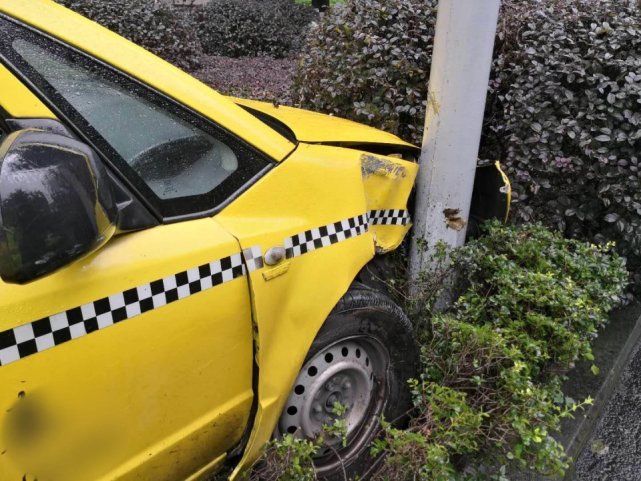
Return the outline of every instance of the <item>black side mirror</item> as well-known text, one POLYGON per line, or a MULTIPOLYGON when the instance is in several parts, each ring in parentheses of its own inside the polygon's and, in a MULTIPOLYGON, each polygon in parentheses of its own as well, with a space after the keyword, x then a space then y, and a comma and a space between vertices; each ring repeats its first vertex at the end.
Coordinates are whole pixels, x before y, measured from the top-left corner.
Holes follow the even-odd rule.
POLYGON ((10 134, 0 146, 0 277, 8 283, 25 283, 50 273, 98 249, 108 241, 116 230, 118 211, 112 195, 106 172, 94 151, 85 144, 62 135, 40 130, 27 129, 10 134))

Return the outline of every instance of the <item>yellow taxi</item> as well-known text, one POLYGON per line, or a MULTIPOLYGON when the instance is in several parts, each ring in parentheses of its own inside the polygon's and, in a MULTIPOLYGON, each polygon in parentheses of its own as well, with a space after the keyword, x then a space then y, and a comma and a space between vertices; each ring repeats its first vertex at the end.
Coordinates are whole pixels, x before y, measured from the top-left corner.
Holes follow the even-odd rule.
POLYGON ((270 438, 288 433, 312 439, 337 418, 335 403, 344 405, 348 443, 317 452, 315 463, 319 478, 338 479, 359 473, 370 463, 368 446, 382 417, 401 422, 412 402, 405 382, 417 372, 417 350, 408 318, 385 294, 373 288, 367 267, 401 244, 411 226, 408 202, 417 172, 417 148, 388 133, 345 120, 286 107, 225 97, 136 45, 49 0, 0 0, 0 401, 0 481, 151 481, 204 480, 225 468, 233 480, 254 464, 270 438))

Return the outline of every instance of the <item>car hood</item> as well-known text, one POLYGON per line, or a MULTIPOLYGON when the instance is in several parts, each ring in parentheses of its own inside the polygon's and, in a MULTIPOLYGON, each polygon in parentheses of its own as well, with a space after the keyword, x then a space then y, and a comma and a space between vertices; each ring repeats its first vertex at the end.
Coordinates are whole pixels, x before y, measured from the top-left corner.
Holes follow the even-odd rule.
POLYGON ((354 147, 386 154, 408 152, 417 153, 420 149, 394 135, 350 120, 296 108, 275 105, 270 103, 236 98, 231 98, 236 104, 263 118, 266 116, 285 125, 299 142, 354 147))

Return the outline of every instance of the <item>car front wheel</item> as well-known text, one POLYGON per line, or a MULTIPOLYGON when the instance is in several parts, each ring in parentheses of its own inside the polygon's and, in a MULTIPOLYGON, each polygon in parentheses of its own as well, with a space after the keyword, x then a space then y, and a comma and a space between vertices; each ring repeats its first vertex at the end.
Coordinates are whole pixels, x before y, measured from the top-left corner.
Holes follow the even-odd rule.
POLYGON ((411 397, 406 380, 416 376, 418 364, 418 350, 408 318, 398 306, 382 293, 363 286, 351 288, 334 309, 320 330, 294 385, 278 424, 277 435, 288 433, 316 441, 321 435, 325 440, 316 453, 314 463, 318 478, 329 480, 341 480, 365 473, 375 460, 370 457, 370 444, 379 432, 379 420, 381 416, 399 427, 406 421, 411 405, 411 397), (341 433, 327 432, 327 426, 339 426, 341 433))

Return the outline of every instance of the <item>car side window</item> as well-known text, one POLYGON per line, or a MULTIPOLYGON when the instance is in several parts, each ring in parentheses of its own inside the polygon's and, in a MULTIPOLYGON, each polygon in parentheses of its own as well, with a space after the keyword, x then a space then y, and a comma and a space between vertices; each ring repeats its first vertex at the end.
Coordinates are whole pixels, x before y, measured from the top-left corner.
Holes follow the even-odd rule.
POLYGON ((132 79, 50 39, 40 38, 30 32, 14 37, 10 47, 18 64, 23 64, 30 81, 45 91, 45 95, 85 134, 106 157, 115 159, 116 168, 132 179, 134 186, 152 202, 163 217, 181 216, 208 210, 223 202, 269 164, 268 160, 228 133, 132 79))

